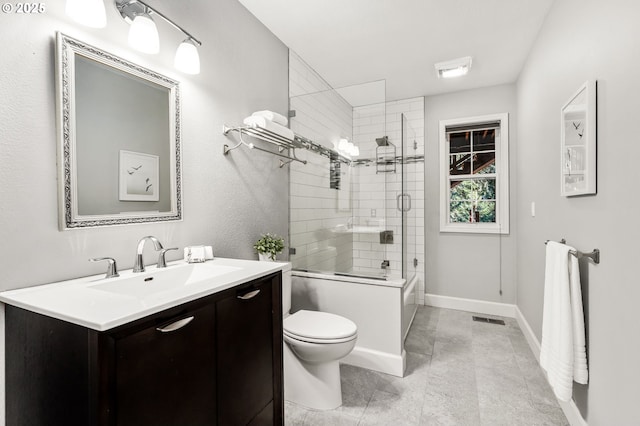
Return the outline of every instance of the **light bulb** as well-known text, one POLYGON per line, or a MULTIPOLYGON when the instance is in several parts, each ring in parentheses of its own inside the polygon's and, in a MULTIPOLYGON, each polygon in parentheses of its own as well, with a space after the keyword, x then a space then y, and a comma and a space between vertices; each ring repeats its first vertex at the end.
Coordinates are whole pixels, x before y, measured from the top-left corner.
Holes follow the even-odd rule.
POLYGON ((200 74, 200 61, 198 51, 196 45, 190 38, 182 42, 177 49, 174 61, 174 66, 181 71, 188 74, 200 74))
POLYGON ((159 52, 159 37, 156 25, 153 20, 147 13, 136 15, 131 25, 128 36, 129 44, 136 49, 145 53, 154 54, 159 52))
POLYGON ((67 0, 65 11, 67 15, 77 22, 86 26, 97 28, 102 28, 106 26, 106 12, 103 0, 67 0))

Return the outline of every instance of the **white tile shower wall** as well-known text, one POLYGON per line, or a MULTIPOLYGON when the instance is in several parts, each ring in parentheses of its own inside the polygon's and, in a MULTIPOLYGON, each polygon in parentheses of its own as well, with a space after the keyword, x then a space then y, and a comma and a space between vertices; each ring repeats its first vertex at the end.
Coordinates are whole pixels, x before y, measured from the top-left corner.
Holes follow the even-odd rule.
MULTIPOLYGON (((386 219, 386 202, 385 191, 387 175, 383 173, 377 174, 375 162, 371 162, 355 166, 353 170, 354 198, 353 233, 354 245, 353 256, 354 272, 370 274, 378 274, 382 273, 381 264, 386 259, 396 263, 387 257, 385 250, 389 245, 380 245, 380 231, 387 228, 389 223, 386 219)), ((360 159, 367 159, 374 160, 376 156, 376 138, 383 137, 386 133, 386 119, 385 115, 386 107, 384 103, 355 107, 353 113, 354 122, 353 140, 360 150, 360 159)))
MULTIPOLYGON (((346 227, 352 215, 351 206, 349 201, 351 188, 348 184, 347 167, 342 166, 343 184, 340 190, 330 189, 330 163, 328 158, 305 150, 296 153, 300 159, 306 160, 307 164, 296 162, 290 163, 290 247, 295 248, 297 254, 289 256, 294 268, 313 270, 349 272, 352 267, 352 254, 353 246, 351 234, 335 230, 346 227)), ((312 69, 294 53, 289 51, 290 109, 296 112, 295 118, 291 119, 290 127, 296 133, 330 148, 342 137, 352 137, 352 106, 340 96, 312 69)))
MULTIPOLYGON (((357 166, 354 182, 354 224, 371 229, 378 226, 394 232, 394 244, 381 245, 379 241, 379 233, 362 233, 354 235, 353 252, 354 269, 364 272, 379 273, 382 259, 390 260, 391 273, 400 275, 402 268, 402 214, 397 208, 396 197, 402 193, 400 165, 398 165, 396 173, 376 173, 375 162, 367 166, 357 166)), ((415 150, 411 147, 405 155, 424 155, 424 98, 419 97, 376 105, 354 108, 354 142, 360 147, 361 157, 375 159, 377 146, 375 139, 386 135, 397 148, 396 156, 400 154, 402 124, 401 119, 403 113, 415 132, 417 146, 415 150)), ((424 263, 425 256, 424 231, 424 161, 406 164, 407 171, 407 190, 412 196, 412 209, 407 222, 407 243, 415 248, 415 255, 418 260, 416 271, 418 278, 418 295, 420 304, 424 303, 425 276, 424 263)))

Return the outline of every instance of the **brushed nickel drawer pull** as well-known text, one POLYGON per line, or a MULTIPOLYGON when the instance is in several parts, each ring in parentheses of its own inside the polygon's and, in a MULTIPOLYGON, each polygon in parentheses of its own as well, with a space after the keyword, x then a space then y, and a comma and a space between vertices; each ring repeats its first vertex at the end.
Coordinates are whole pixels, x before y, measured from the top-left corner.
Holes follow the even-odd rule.
POLYGON ((169 332, 175 331, 185 326, 191 322, 194 318, 194 316, 192 316, 174 322, 170 324, 163 327, 160 327, 156 328, 156 330, 164 333, 169 332))
POLYGON ((248 300, 256 296, 260 293, 261 290, 259 289, 248 292, 242 295, 238 295, 237 298, 243 300, 248 300))

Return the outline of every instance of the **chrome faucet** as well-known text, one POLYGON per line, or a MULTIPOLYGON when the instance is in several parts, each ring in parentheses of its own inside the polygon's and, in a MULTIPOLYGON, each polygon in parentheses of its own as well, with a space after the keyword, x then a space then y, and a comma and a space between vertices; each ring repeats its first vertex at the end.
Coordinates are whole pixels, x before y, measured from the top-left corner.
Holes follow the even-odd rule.
POLYGON ((119 277, 119 275, 116 262, 114 258, 108 257, 102 257, 100 258, 90 258, 89 260, 90 262, 107 261, 108 263, 107 271, 105 277, 106 279, 110 278, 119 277))
POLYGON ((163 246, 157 238, 152 236, 146 236, 141 238, 137 246, 136 258, 133 270, 134 273, 140 272, 144 272, 145 270, 143 256, 143 252, 146 240, 150 240, 154 245, 155 250, 158 251, 163 250, 163 246))

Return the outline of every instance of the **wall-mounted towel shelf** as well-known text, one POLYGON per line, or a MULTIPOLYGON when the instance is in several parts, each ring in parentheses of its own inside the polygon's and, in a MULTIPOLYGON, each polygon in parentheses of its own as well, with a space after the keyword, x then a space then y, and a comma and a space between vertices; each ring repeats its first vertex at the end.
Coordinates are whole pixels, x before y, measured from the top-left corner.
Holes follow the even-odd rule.
MULTIPOLYGON (((600 262, 600 250, 595 248, 592 252, 586 253, 576 250, 570 250, 570 253, 578 258, 578 259, 583 258, 588 258, 592 259, 595 264, 599 264, 600 262)), ((562 244, 566 244, 566 240, 564 238, 559 241, 562 244)), ((551 240, 546 240, 545 245, 550 241, 551 240)))
POLYGON ((227 135, 231 132, 236 132, 239 136, 239 141, 235 146, 224 145, 223 153, 226 155, 231 151, 243 145, 251 149, 254 149, 288 159, 289 161, 280 161, 280 168, 294 160, 303 164, 308 162, 297 157, 295 151, 297 149, 305 149, 333 160, 337 160, 347 164, 351 163, 350 159, 341 155, 335 151, 327 148, 321 145, 299 135, 295 135, 293 140, 287 138, 261 127, 249 125, 234 127, 223 125, 223 134, 227 135), (243 134, 278 146, 278 152, 265 149, 244 141, 243 134), (283 150, 289 150, 290 155, 285 154, 283 150))

